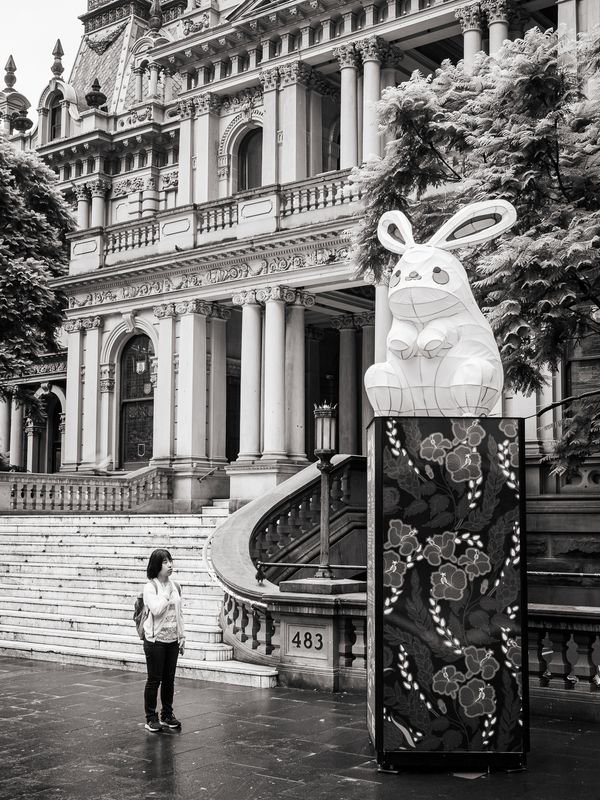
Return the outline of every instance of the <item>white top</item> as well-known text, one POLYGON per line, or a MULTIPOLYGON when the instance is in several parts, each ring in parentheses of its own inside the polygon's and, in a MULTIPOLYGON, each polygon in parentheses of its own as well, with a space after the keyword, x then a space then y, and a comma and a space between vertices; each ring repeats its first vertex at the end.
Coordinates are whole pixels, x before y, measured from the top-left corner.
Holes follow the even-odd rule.
POLYGON ((144 624, 144 633, 146 640, 151 642, 160 641, 180 641, 185 638, 181 598, 177 585, 170 579, 164 584, 157 579, 146 582, 143 594, 144 603, 149 611, 147 618, 144 624), (171 626, 173 615, 169 612, 174 612, 175 622, 175 636, 166 629, 164 633, 169 635, 169 639, 164 639, 162 635, 163 630, 171 626))

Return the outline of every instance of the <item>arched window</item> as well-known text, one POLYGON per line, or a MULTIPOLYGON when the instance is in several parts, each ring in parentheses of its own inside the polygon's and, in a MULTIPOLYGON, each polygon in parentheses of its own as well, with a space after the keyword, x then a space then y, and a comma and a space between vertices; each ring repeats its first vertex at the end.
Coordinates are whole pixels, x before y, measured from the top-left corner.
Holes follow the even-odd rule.
POLYGON ((151 377, 151 360, 154 355, 152 342, 147 335, 138 335, 130 339, 122 352, 120 374, 120 399, 121 411, 120 438, 121 466, 126 468, 135 468, 151 459, 153 454, 153 435, 154 389, 151 377))
POLYGON ((257 128, 248 132, 240 144, 238 154, 238 191, 242 191, 260 186, 262 182, 262 128, 257 128))
POLYGON ((63 135, 62 128, 62 109, 61 105, 63 98, 62 94, 58 94, 53 100, 49 108, 49 140, 59 139, 63 135))

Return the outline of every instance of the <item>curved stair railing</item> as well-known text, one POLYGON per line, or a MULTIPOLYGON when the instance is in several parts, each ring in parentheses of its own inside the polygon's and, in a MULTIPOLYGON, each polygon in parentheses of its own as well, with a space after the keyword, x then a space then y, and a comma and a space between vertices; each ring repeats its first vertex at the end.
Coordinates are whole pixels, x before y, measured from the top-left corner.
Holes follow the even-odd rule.
MULTIPOLYGON (((226 642, 234 646, 237 658, 254 662, 278 665, 281 651, 279 633, 281 608, 288 604, 298 604, 298 596, 280 591, 279 582, 299 571, 295 568, 271 566, 264 567, 266 577, 262 583, 257 579, 257 561, 311 564, 318 560, 320 492, 320 473, 314 463, 263 496, 243 506, 216 529, 206 547, 214 578, 224 590, 224 602, 220 620, 226 642)), ((366 461, 364 457, 339 455, 333 458, 330 504, 332 540, 338 547, 334 552, 343 557, 343 539, 357 531, 360 539, 366 539, 366 461)), ((346 670, 344 687, 364 684, 365 660, 365 596, 359 595, 339 597, 340 612, 344 617, 339 646, 341 671, 346 670)), ((303 595, 302 602, 308 616, 313 600, 303 595)), ((356 563, 354 555, 349 561, 356 563)))

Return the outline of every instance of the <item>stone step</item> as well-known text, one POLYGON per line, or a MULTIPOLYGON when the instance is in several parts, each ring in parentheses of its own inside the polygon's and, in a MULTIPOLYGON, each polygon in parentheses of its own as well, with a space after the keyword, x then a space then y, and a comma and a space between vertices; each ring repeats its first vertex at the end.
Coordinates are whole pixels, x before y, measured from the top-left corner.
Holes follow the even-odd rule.
POLYGON ((202 525, 190 526, 157 527, 141 526, 90 526, 78 525, 34 526, 29 527, 5 526, 0 527, 0 540, 12 538, 17 541, 26 537, 34 536, 41 536, 52 539, 67 538, 78 536, 82 538, 98 539, 103 536, 114 536, 122 539, 145 540, 150 539, 154 540, 175 539, 189 540, 194 537, 201 537, 205 538, 212 533, 217 526, 209 521, 203 521, 202 525))
MULTIPOLYGON (((105 651, 101 654, 95 650, 78 647, 64 647, 60 649, 51 644, 36 644, 25 642, 18 642, 0 639, 0 655, 77 664, 141 671, 146 669, 144 654, 126 654, 115 650, 105 651)), ((179 677, 260 688, 274 688, 277 684, 277 671, 270 667, 240 662, 233 660, 218 662, 201 661, 190 658, 187 655, 179 658, 177 672, 179 677)))
MULTIPOLYGON (((104 574, 99 571, 97 576, 92 575, 64 574, 56 569, 47 575, 37 572, 18 570, 9 570, 4 566, 0 564, 0 582, 5 586, 38 587, 42 585, 46 588, 73 588, 81 590, 94 589, 123 592, 134 598, 143 588, 146 582, 146 577, 142 572, 128 576, 108 572, 104 574)), ((209 579, 203 580, 195 576, 191 576, 184 581, 174 576, 182 586, 182 594, 188 593, 210 597, 222 597, 224 591, 209 579)))
MULTIPOLYGON (((81 599, 72 598, 62 593, 54 597, 44 597, 2 596, 2 612, 10 615, 31 614, 41 619, 45 613, 61 617, 86 616, 91 619, 99 619, 105 622, 113 620, 120 622, 132 622, 134 601, 130 598, 128 603, 109 602, 103 598, 90 600, 90 594, 82 594, 81 599)), ((212 613, 194 608, 194 601, 190 602, 190 598, 186 596, 183 603, 184 611, 186 615, 186 625, 189 619, 201 627, 218 628, 218 612, 212 613)))
MULTIPOLYGON (((94 579, 104 576, 129 582, 146 583, 146 567, 147 559, 129 563, 119 560, 108 562, 101 556, 90 555, 86 562, 80 555, 76 560, 52 559, 43 554, 39 556, 25 556, 23 560, 14 561, 0 558, 0 581, 4 575, 34 574, 41 578, 45 576, 78 577, 94 579)), ((200 558, 187 561, 179 560, 177 572, 172 576, 181 586, 200 585, 214 585, 200 558)))
MULTIPOLYGON (((13 596, 17 594, 25 600, 32 598, 54 602, 58 601, 71 602, 75 601, 79 604, 93 604, 96 600, 121 604, 128 604, 132 608, 139 591, 143 588, 143 583, 134 591, 125 591, 121 589, 73 588, 72 579, 63 586, 47 587, 41 588, 29 585, 24 586, 18 581, 4 581, 3 590, 13 596)), ((222 604, 222 594, 208 597, 201 594, 188 594, 184 589, 183 600, 184 608, 196 614, 208 614, 212 616, 218 615, 222 604)))
MULTIPOLYGON (((110 617, 84 614, 49 611, 46 605, 33 611, 28 611, 4 608, 0 610, 0 626, 6 626, 12 628, 20 628, 24 626, 32 626, 37 623, 44 628, 60 631, 89 632, 97 636, 105 635, 114 640, 113 634, 133 634, 137 639, 137 634, 132 617, 132 608, 126 608, 121 614, 110 617)), ((222 632, 217 624, 204 624, 189 622, 187 617, 185 621, 186 633, 190 646, 194 643, 222 643, 222 632)))
MULTIPOLYGON (((66 515, 48 514, 25 515, 25 514, 0 515, 0 527, 18 527, 47 528, 65 526, 79 526, 95 528, 117 526, 121 528, 131 526, 144 528, 196 527, 202 522, 204 514, 174 515, 133 515, 121 514, 105 515, 93 514, 70 514, 66 515)), ((210 512, 206 518, 208 525, 216 525, 218 518, 228 516, 227 510, 207 507, 210 512)))
MULTIPOLYGON (((82 564, 84 559, 102 558, 105 564, 147 564, 149 556, 148 552, 140 553, 140 546, 127 543, 121 543, 113 545, 90 541, 83 549, 80 544, 66 543, 41 542, 37 544, 26 544, 18 543, 12 545, 0 542, 0 564, 5 556, 15 561, 27 559, 31 561, 49 561, 57 558, 71 562, 76 558, 82 564)), ((197 545, 172 547, 173 558, 177 557, 178 564, 183 564, 188 561, 195 561, 199 563, 204 553, 204 541, 197 545)))
MULTIPOLYGON (((0 628, 0 640, 26 642, 30 644, 42 644, 51 643, 59 648, 80 646, 85 649, 107 650, 116 649, 123 653, 132 654, 137 654, 142 647, 142 643, 132 623, 132 633, 114 633, 110 631, 95 632, 58 629, 21 625, 11 626, 1 623, 0 628)), ((233 648, 223 643, 198 642, 186 637, 186 648, 189 652, 190 657, 197 660, 216 661, 223 661, 228 659, 232 656, 233 648)))

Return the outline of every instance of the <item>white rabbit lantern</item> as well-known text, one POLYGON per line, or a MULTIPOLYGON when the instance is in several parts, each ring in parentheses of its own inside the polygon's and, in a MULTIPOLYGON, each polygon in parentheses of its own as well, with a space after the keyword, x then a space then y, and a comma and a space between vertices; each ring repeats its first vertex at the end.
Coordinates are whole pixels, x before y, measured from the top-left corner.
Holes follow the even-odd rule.
POLYGON ((451 250, 491 240, 510 228, 516 220, 516 210, 503 199, 471 204, 458 212, 442 226, 425 246, 414 243, 411 224, 402 212, 396 210, 384 213, 378 224, 378 238, 385 248, 402 256, 390 275, 388 300, 393 320, 387 339, 387 361, 370 366, 365 375, 365 388, 376 416, 488 416, 502 393, 503 371, 499 351, 491 328, 474 299, 465 269, 451 250), (389 229, 393 224, 401 238, 393 237, 389 229))

